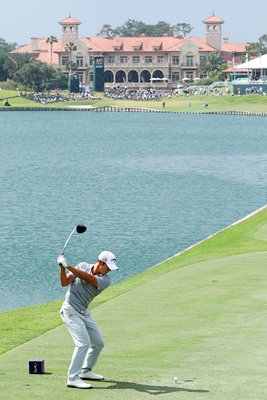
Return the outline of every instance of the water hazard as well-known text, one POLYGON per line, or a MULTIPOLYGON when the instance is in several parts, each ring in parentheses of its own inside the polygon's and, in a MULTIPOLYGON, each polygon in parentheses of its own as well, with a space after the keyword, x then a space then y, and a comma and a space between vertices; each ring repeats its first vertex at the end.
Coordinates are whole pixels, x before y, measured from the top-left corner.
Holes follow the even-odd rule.
POLYGON ((132 113, 52 112, 14 112, 0 114, 1 164, 1 194, 0 253, 2 278, 0 283, 1 295, 0 310, 22 307, 63 298, 66 289, 60 287, 56 259, 72 229, 79 223, 85 224, 88 230, 82 235, 73 235, 65 253, 70 262, 74 264, 82 260, 95 262, 100 251, 106 249, 115 252, 120 270, 112 275, 113 283, 121 281, 156 264, 251 212, 266 203, 267 167, 266 118, 257 117, 132 113))

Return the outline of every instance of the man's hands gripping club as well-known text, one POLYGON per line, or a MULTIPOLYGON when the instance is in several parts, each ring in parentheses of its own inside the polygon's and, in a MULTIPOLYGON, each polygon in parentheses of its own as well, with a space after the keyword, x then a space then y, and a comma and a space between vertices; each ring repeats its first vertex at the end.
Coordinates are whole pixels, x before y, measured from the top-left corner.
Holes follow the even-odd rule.
POLYGON ((74 275, 78 278, 92 284, 93 286, 98 287, 98 281, 96 275, 102 272, 98 271, 89 273, 79 268, 77 268, 69 264, 66 259, 64 255, 61 255, 57 257, 57 262, 60 267, 62 267, 60 273, 60 277, 62 286, 67 286, 72 283, 74 279, 74 275), (67 269, 71 272, 70 273, 66 273, 66 269, 67 269))
POLYGON ((67 268, 68 266, 67 260, 66 259, 64 255, 60 255, 59 257, 58 255, 57 261, 59 266, 62 267, 67 268))

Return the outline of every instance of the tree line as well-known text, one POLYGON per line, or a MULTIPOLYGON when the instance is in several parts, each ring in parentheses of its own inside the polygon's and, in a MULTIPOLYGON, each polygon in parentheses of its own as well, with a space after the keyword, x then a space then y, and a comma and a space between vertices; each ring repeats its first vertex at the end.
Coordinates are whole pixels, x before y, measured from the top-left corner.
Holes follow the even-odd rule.
POLYGON ((117 27, 113 29, 110 24, 104 24, 101 30, 97 35, 98 37, 104 34, 109 37, 137 37, 143 35, 149 37, 160 37, 165 35, 172 36, 175 31, 176 36, 182 37, 186 37, 193 29, 191 25, 187 23, 179 23, 172 25, 164 21, 160 21, 154 25, 145 23, 140 21, 129 19, 121 26, 117 27))
POLYGON ((254 58, 267 53, 267 34, 263 34, 258 40, 258 42, 249 42, 246 48, 248 55, 249 58, 254 58))

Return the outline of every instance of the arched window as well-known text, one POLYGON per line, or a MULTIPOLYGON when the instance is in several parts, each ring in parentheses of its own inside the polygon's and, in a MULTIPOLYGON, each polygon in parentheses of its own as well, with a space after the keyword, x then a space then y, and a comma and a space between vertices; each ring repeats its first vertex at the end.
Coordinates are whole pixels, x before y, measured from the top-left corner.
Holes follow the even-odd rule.
POLYGON ((151 77, 151 73, 149 71, 145 70, 143 72, 142 70, 140 77, 140 81, 144 83, 146 82, 150 82, 151 77))
POLYGON ((117 71, 115 77, 115 82, 118 83, 125 83, 126 81, 126 75, 124 71, 120 70, 121 71, 117 71))
POLYGON ((139 82, 139 79, 137 71, 131 70, 130 72, 129 70, 128 77, 128 82, 139 82))
POLYGON ((155 78, 162 79, 163 77, 163 72, 161 70, 157 70, 153 72, 153 78, 155 78))
POLYGON ((107 70, 107 71, 104 72, 104 82, 109 83, 115 82, 114 81, 114 75, 112 71, 107 70))

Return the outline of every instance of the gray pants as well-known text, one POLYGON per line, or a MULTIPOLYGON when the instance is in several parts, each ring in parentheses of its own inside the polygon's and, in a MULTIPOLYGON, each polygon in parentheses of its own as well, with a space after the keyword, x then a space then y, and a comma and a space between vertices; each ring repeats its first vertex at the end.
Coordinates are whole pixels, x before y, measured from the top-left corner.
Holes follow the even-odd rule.
POLYGON ((89 310, 82 314, 75 310, 72 306, 65 302, 64 302, 60 312, 61 317, 68 329, 73 339, 75 346, 68 372, 68 380, 71 381, 78 379, 81 372, 92 369, 96 363, 100 353, 104 346, 104 342, 100 330, 93 319, 89 310))

